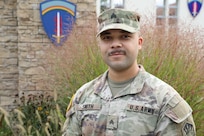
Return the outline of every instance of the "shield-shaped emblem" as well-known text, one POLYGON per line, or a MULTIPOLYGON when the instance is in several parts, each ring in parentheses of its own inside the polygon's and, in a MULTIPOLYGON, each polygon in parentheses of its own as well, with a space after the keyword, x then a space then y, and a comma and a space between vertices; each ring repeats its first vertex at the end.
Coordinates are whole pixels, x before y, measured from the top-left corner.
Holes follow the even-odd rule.
POLYGON ((73 27, 73 25, 76 19, 76 5, 72 3, 65 0, 47 0, 41 3, 40 4, 40 13, 43 26, 46 33, 50 40, 57 46, 59 46, 63 44, 66 40, 73 27))
POLYGON ((203 0, 188 0, 188 7, 190 12, 193 17, 196 17, 200 11, 200 8, 201 10, 203 0))

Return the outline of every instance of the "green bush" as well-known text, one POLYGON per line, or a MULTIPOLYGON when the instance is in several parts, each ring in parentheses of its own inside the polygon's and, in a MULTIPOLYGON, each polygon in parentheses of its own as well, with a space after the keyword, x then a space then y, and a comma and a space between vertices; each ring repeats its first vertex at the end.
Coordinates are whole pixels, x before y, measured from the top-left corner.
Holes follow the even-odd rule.
POLYGON ((52 136, 61 136, 63 123, 65 121, 64 114, 61 113, 59 106, 52 96, 43 97, 43 95, 38 96, 36 95, 29 95, 27 101, 24 96, 22 97, 21 98, 21 104, 18 108, 14 109, 13 108, 10 112, 6 111, 2 108, 0 108, 1 122, 1 126, 0 132, 1 136, 52 136))

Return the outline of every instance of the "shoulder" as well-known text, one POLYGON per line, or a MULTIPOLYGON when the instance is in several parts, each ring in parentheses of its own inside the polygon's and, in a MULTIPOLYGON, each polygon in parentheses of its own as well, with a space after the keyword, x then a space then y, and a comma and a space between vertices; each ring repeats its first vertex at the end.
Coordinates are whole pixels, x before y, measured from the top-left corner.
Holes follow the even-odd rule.
POLYGON ((167 88, 171 88, 173 89, 170 85, 154 75, 146 71, 143 66, 140 65, 140 70, 138 78, 138 81, 139 79, 141 83, 142 82, 153 89, 158 89, 167 88))
POLYGON ((145 85, 153 89, 154 94, 156 97, 157 101, 160 106, 160 116, 159 118, 161 119, 166 117, 176 124, 178 125, 178 124, 182 126, 182 132, 183 134, 188 133, 195 133, 195 125, 192 114, 192 109, 185 99, 170 85, 162 80, 151 74, 146 72, 145 74, 146 76, 145 85))
POLYGON ((158 103, 160 103, 160 107, 161 105, 164 111, 165 111, 164 114, 173 121, 177 123, 181 123, 182 122, 190 116, 192 115, 192 109, 190 106, 180 95, 172 86, 155 76, 147 72, 142 73, 145 75, 145 85, 152 89, 157 99, 158 103))
POLYGON ((156 89, 164 89, 168 88, 174 90, 174 88, 170 85, 164 81, 157 77, 147 72, 144 72, 145 78, 146 76, 145 83, 147 84, 153 88, 156 89))
POLYGON ((157 102, 159 107, 166 107, 167 105, 173 107, 174 107, 173 103, 178 104, 179 104, 178 107, 181 105, 186 107, 189 108, 191 107, 188 104, 172 86, 155 76, 149 73, 144 71, 143 74, 142 72, 144 78, 143 79, 144 84, 143 88, 146 88, 143 90, 151 90, 151 93, 155 98, 157 102))
POLYGON ((143 74, 144 86, 145 87, 147 87, 152 90, 155 94, 155 95, 159 95, 160 97, 164 98, 166 94, 173 96, 178 93, 177 92, 171 85, 170 85, 159 78, 145 71, 141 74, 143 74))
POLYGON ((94 93, 95 93, 95 92, 97 89, 97 87, 104 83, 105 77, 107 73, 105 72, 94 79, 86 83, 79 88, 76 92, 73 99, 73 103, 79 104, 80 102, 85 101, 83 100, 87 98, 87 96, 88 96, 94 93))
POLYGON ((96 78, 86 83, 80 87, 72 97, 70 100, 69 104, 68 104, 66 112, 66 116, 68 117, 75 113, 75 109, 74 107, 80 103, 83 103, 87 97, 89 95, 93 93, 94 93, 94 87, 97 83, 98 81, 99 83, 102 75, 101 75, 96 78))
POLYGON ((168 107, 166 111, 165 110, 165 115, 168 117, 173 121, 177 123, 181 123, 182 122, 190 116, 192 115, 192 110, 189 104, 179 95, 176 95, 170 99, 167 103, 167 107, 168 107))
POLYGON ((179 95, 176 95, 170 99, 167 103, 167 105, 165 109, 164 115, 170 119, 171 121, 180 126, 181 126, 181 130, 183 135, 185 136, 190 135, 196 135, 196 129, 192 114, 192 109, 188 103, 179 95))

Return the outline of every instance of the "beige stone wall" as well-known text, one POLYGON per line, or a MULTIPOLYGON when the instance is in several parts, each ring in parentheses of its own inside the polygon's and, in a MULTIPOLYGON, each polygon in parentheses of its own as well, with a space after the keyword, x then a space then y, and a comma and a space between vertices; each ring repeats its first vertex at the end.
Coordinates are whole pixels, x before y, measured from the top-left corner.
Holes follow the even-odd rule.
MULTIPOLYGON (((45 0, 0 0, 0 19, 1 17, 0 26, 0 85, 0 106, 7 107, 12 107, 18 104, 21 97, 26 96, 30 94, 42 94, 51 92, 46 87, 43 79, 46 75, 45 74, 45 69, 43 60, 45 56, 44 51, 51 46, 54 46, 47 37, 44 31, 41 21, 40 16, 39 3, 45 0)), ((87 29, 95 20, 96 0, 69 0, 77 5, 77 20, 76 25, 78 29, 87 29)))
POLYGON ((0 54, 0 105, 9 105, 13 104, 18 93, 18 78, 19 74, 18 67, 18 46, 17 48, 18 40, 18 34, 17 30, 18 28, 16 27, 18 23, 17 20, 17 0, 1 0, 0 3, 0 54))

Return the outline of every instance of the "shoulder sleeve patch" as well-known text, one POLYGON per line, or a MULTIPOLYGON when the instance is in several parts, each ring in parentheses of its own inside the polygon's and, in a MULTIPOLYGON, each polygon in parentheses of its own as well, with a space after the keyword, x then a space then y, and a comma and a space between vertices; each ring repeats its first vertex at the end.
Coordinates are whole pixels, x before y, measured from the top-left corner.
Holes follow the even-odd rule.
POLYGON ((192 124, 188 122, 186 122, 183 127, 182 130, 183 135, 186 136, 196 136, 195 130, 194 129, 193 124, 192 124))
POLYGON ((165 115, 171 119, 173 121, 177 123, 181 123, 182 122, 186 119, 192 114, 192 110, 188 103, 184 100, 179 95, 175 95, 169 102, 168 105, 171 107, 166 111, 165 115))
POLYGON ((66 117, 68 118, 73 114, 75 113, 74 107, 71 107, 66 113, 66 117))
POLYGON ((73 95, 66 110, 66 112, 68 112, 72 106, 73 104, 73 100, 75 95, 73 95))

